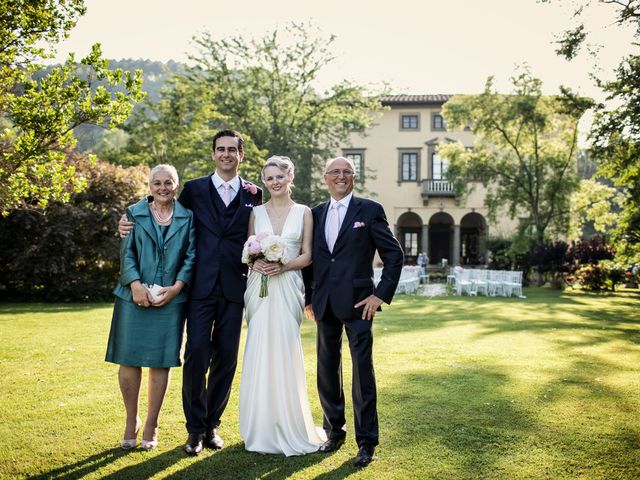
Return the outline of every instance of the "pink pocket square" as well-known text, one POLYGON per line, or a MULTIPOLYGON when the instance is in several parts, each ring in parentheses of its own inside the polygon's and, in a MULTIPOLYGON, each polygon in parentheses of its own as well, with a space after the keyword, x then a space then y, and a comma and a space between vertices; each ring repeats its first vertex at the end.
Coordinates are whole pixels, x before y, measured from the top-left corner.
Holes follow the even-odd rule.
POLYGON ((353 226, 354 230, 356 228, 360 228, 365 227, 365 223, 363 222, 357 221, 355 222, 354 222, 353 226))

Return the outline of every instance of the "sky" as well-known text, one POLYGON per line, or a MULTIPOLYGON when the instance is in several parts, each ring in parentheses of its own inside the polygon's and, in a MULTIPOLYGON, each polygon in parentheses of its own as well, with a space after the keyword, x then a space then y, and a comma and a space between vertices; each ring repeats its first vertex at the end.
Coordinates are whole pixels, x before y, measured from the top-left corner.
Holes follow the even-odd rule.
MULTIPOLYGON (((242 36, 258 38, 293 21, 313 23, 323 37, 337 36, 330 50, 337 58, 321 72, 317 85, 319 89, 347 80, 374 87, 387 83, 394 94, 452 94, 481 92, 488 77, 494 75, 496 88, 506 93, 510 90, 510 78, 519 64, 528 63, 533 75, 543 80, 543 93, 556 93, 560 84, 569 86, 581 94, 598 98, 599 94, 588 75, 594 62, 585 55, 570 63, 554 54, 555 35, 574 24, 571 16, 575 0, 552 0, 551 4, 530 0, 394 0, 390 1, 362 0, 239 0, 235 2, 222 2, 218 0, 85 0, 87 11, 67 40, 58 45, 57 61, 63 61, 69 52, 75 52, 77 58, 88 53, 92 44, 101 43, 104 57, 186 61, 188 52, 194 53, 192 37, 208 31, 215 39, 242 36)), ((629 53, 632 32, 613 25, 614 9, 596 4, 585 19, 595 42, 607 46, 600 50, 598 61, 601 77, 607 78, 624 53, 629 53)))

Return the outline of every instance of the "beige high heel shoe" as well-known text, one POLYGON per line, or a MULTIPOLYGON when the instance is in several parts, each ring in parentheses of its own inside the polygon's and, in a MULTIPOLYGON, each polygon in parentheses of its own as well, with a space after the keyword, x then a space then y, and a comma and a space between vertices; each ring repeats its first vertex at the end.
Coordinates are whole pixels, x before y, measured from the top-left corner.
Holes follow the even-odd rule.
POLYGON ((141 442, 141 448, 146 451, 149 451, 154 449, 158 446, 157 433, 157 426, 154 430, 153 435, 154 439, 152 440, 146 440, 143 438, 141 442))
POLYGON ((121 442, 121 448, 124 450, 129 450, 135 448, 137 444, 137 436, 142 424, 141 420, 138 418, 137 420, 135 432, 135 437, 130 439, 122 439, 121 442))
POLYGON ((158 440, 152 440, 148 441, 143 439, 141 442, 141 448, 146 451, 149 451, 155 449, 158 445, 158 440))

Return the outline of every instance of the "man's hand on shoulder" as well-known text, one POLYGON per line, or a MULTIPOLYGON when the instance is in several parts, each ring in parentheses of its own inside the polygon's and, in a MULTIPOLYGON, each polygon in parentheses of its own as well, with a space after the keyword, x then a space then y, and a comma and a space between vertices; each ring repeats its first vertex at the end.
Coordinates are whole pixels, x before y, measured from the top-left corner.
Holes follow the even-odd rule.
POLYGON ((121 238, 125 238, 130 232, 133 228, 135 223, 133 222, 128 221, 127 217, 124 213, 120 219, 118 223, 118 233, 120 237, 121 238))

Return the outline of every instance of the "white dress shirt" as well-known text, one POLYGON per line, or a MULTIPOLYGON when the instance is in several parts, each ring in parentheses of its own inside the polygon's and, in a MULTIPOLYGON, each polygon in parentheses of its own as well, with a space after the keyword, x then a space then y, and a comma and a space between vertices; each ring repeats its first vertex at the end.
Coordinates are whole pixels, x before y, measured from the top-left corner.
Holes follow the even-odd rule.
MULTIPOLYGON (((228 183, 230 187, 230 203, 234 200, 238 193, 240 188, 240 180, 238 175, 231 179, 228 183)), ((224 199, 224 185, 225 181, 215 172, 211 177, 214 186, 219 194, 221 199, 224 199)))
POLYGON ((338 209, 340 219, 340 228, 346 215, 347 210, 351 199, 353 195, 351 192, 347 196, 340 200, 336 200, 333 198, 331 198, 328 212, 326 219, 324 228, 325 234, 325 238, 329 237, 328 236, 328 230, 329 220, 331 215, 330 211, 335 203, 341 203, 343 207, 338 209))

